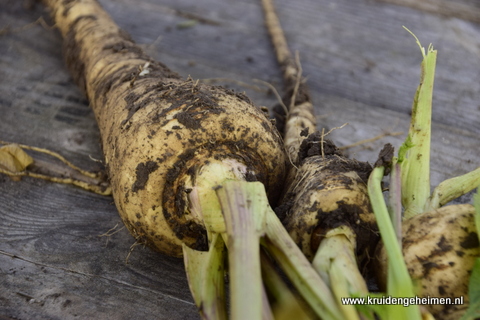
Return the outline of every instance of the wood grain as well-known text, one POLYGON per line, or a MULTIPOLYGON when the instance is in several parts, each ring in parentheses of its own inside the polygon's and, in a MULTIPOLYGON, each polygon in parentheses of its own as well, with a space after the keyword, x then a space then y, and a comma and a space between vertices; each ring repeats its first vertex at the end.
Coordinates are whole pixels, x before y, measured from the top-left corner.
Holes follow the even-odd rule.
POLYGON ((408 6, 423 11, 439 15, 444 17, 451 18, 455 17, 464 20, 471 21, 476 23, 480 23, 480 4, 475 0, 459 0, 455 1, 441 0, 425 0, 421 1, 409 0, 377 0, 399 5, 408 6))
MULTIPOLYGON (((304 72, 308 78, 321 128, 331 128, 350 123, 342 129, 333 131, 330 137, 340 145, 346 145, 390 131, 407 131, 412 98, 418 83, 421 55, 412 37, 401 28, 403 24, 414 32, 426 47, 431 41, 439 52, 434 96, 432 184, 476 168, 480 165, 480 26, 459 16, 443 16, 409 7, 368 0, 351 1, 347 0, 276 0, 277 9, 292 50, 299 51, 304 72)), ((190 295, 181 260, 170 258, 140 247, 134 249, 127 264, 125 259, 134 241, 124 228, 109 238, 99 236, 121 223, 111 199, 91 194, 73 187, 28 179, 16 182, 0 175, 0 318, 31 319, 193 319, 198 317, 190 295)), ((268 81, 281 90, 281 76, 264 27, 260 1, 252 0, 141 0, 100 0, 116 21, 152 55, 183 75, 201 79, 226 78, 218 83, 247 93, 259 105, 271 106, 276 103, 274 95, 240 85, 239 81, 254 85, 253 78, 268 81), (198 22, 189 28, 180 28, 185 21, 197 17, 198 22)), ((98 130, 88 103, 72 82, 63 62, 59 32, 34 23, 40 16, 51 24, 48 14, 39 3, 28 1, 3 0, 0 5, 0 139, 52 149, 83 168, 98 168, 98 164, 90 159, 101 159, 98 130)), ((388 141, 398 148, 406 134, 386 138, 348 150, 351 156, 373 162, 382 145, 388 141)), ((460 201, 471 202, 471 194, 460 201)), ((475 3, 464 1, 475 10, 475 3)))

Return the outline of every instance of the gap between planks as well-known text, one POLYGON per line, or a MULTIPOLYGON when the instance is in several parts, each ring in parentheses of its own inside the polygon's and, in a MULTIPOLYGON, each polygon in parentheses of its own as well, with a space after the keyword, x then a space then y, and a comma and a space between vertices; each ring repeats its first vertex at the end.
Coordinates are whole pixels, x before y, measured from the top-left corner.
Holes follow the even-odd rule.
POLYGON ((2 250, 0 250, 0 255, 6 256, 14 259, 18 259, 24 262, 32 264, 38 267, 42 267, 57 270, 63 271, 67 273, 74 274, 86 277, 94 278, 94 277, 98 278, 132 288, 148 292, 154 294, 158 294, 167 298, 185 303, 189 305, 194 305, 194 303, 186 300, 180 299, 174 296, 153 290, 148 289, 143 287, 136 286, 132 284, 113 278, 81 272, 67 268, 54 266, 39 262, 34 261, 2 250))

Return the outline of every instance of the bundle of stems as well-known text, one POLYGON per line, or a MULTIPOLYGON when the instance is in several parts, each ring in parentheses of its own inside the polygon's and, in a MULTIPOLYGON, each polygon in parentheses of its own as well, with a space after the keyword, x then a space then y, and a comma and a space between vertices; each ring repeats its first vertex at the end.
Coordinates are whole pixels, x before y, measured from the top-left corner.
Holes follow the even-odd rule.
MULTIPOLYGON (((480 254, 478 245, 461 246, 466 237, 477 237, 478 232, 474 226, 474 208, 468 204, 442 206, 480 185, 480 168, 464 175, 446 180, 430 192, 430 157, 431 123, 433 89, 437 52, 431 45, 425 50, 415 36, 422 53, 420 84, 414 97, 410 127, 407 137, 399 149, 397 157, 393 157, 393 149, 390 145, 384 150, 382 160, 378 162, 369 179, 368 187, 369 193, 382 238, 377 249, 377 254, 379 282, 386 290, 387 295, 395 297, 436 297, 440 295, 448 297, 465 297, 465 306, 434 305, 421 308, 417 305, 410 305, 406 307, 399 305, 371 307, 384 319, 422 319, 435 317, 439 319, 459 319, 461 314, 465 312, 468 302, 468 281, 475 261, 480 254), (381 185, 382 180, 386 171, 390 172, 388 204, 386 204, 381 185)), ((470 289, 479 286, 478 278, 472 277, 470 289)))

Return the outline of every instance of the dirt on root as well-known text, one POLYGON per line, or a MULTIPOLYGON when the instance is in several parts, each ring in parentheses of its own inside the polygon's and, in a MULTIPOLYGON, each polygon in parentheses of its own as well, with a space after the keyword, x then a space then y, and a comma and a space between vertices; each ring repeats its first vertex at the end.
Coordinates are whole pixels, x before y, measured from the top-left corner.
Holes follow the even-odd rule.
POLYGON ((384 175, 388 175, 390 173, 392 161, 394 154, 394 148, 390 143, 386 143, 388 144, 385 144, 381 151, 380 151, 377 159, 374 165, 374 167, 381 167, 381 166, 385 167, 385 171, 384 175))
POLYGON ((340 150, 331 140, 327 139, 322 139, 322 133, 318 131, 308 135, 302 142, 300 146, 298 156, 300 164, 308 157, 317 156, 328 156, 332 155, 343 156, 342 152, 340 150))
MULTIPOLYGON (((111 61, 139 60, 149 64, 148 68, 149 72, 142 76, 142 78, 150 78, 165 79, 169 78, 180 79, 179 75, 171 70, 163 64, 154 60, 150 57, 138 46, 137 46, 128 33, 123 30, 109 34, 105 34, 104 46, 100 48, 101 52, 94 57, 89 57, 84 54, 84 48, 90 46, 80 37, 79 24, 85 29, 85 24, 91 24, 90 28, 102 28, 97 23, 97 17, 93 15, 83 15, 75 19, 64 38, 63 44, 63 48, 66 64, 75 82, 87 96, 89 100, 95 98, 102 97, 106 98, 107 93, 114 88, 127 82, 133 83, 139 76, 141 65, 124 66, 118 69, 114 63, 107 67, 115 71, 108 74, 106 78, 98 79, 94 85, 94 91, 95 97, 88 97, 88 93, 86 87, 86 75, 88 66, 93 66, 94 62, 109 56, 114 56, 111 61)), ((68 15, 69 10, 65 10, 64 15, 68 15)))
POLYGON ((465 249, 471 249, 479 247, 480 244, 478 236, 476 232, 471 232, 460 242, 460 246, 465 249))
POLYGON ((356 252, 358 256, 364 256, 366 251, 373 253, 375 246, 379 239, 377 225, 373 223, 362 221, 361 214, 365 213, 358 208, 365 207, 372 209, 367 199, 364 203, 354 205, 345 203, 344 201, 337 202, 338 206, 336 210, 325 212, 320 209, 317 212, 318 223, 312 233, 310 245, 313 252, 317 250, 321 241, 325 238, 326 233, 330 230, 345 225, 350 227, 355 232, 357 245, 356 252))
MULTIPOLYGON (((303 189, 314 190, 321 192, 332 184, 341 186, 346 190, 356 188, 356 184, 366 185, 373 167, 368 163, 346 158, 330 139, 322 140, 321 132, 316 132, 309 135, 302 143, 299 151, 300 165, 308 167, 309 176, 300 166, 297 175, 303 177, 298 183, 297 188, 287 194, 282 201, 282 204, 274 210, 282 221, 292 214, 291 210, 295 204, 296 199, 302 198, 301 194, 303 189), (355 172, 355 178, 352 174, 346 175, 342 173, 355 172)), ((367 196, 362 203, 350 204, 342 200, 337 202, 338 208, 332 211, 324 212, 321 208, 321 204, 316 202, 310 204, 307 199, 304 204, 311 208, 304 208, 304 214, 315 215, 316 223, 311 225, 296 226, 311 235, 309 246, 314 253, 329 230, 345 225, 350 227, 356 233, 357 243, 357 256, 362 257, 372 255, 375 245, 379 241, 377 225, 371 219, 361 220, 369 212, 373 212, 367 196)))
POLYGON ((318 163, 319 167, 325 167, 321 170, 329 170, 333 172, 339 173, 351 171, 355 171, 366 185, 368 178, 372 170, 372 166, 367 162, 363 162, 352 159, 346 158, 338 147, 334 143, 334 142, 328 139, 322 139, 322 132, 316 131, 303 140, 300 146, 298 155, 300 165, 308 158, 315 157, 317 158, 313 161, 318 163))
POLYGON ((202 125, 202 119, 213 114, 220 114, 226 110, 218 105, 218 96, 219 92, 226 93, 223 89, 207 87, 190 79, 183 82, 159 79, 157 83, 147 86, 143 92, 139 93, 132 92, 126 96, 125 100, 128 113, 127 118, 123 120, 122 124, 126 124, 136 112, 149 105, 158 101, 161 106, 169 105, 167 107, 159 108, 156 114, 150 119, 154 124, 165 120, 165 116, 170 112, 177 110, 175 118, 188 129, 205 131, 202 125))
POLYGON ((136 192, 145 188, 145 186, 149 178, 149 175, 155 171, 159 168, 158 164, 154 161, 148 161, 144 163, 139 163, 136 168, 136 179, 133 185, 132 186, 132 192, 136 192))

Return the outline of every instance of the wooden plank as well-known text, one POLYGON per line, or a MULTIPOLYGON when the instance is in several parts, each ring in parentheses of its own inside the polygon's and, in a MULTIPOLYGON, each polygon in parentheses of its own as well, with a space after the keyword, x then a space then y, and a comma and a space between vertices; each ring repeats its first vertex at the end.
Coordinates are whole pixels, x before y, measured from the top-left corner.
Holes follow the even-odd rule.
MULTIPOLYGON (((480 127, 480 29, 478 24, 460 18, 451 18, 411 8, 376 1, 276 0, 278 12, 292 50, 299 51, 304 72, 308 77, 319 120, 319 128, 333 128, 349 122, 345 128, 333 131, 330 136, 340 145, 346 145, 390 131, 407 131, 410 107, 418 81, 421 56, 413 38, 401 28, 403 24, 414 32, 426 46, 431 41, 439 51, 434 98, 432 184, 476 168, 480 163, 479 139, 480 127)), ((111 199, 91 194, 73 187, 28 179, 16 183, 0 175, 0 317, 30 319, 86 319, 99 318, 192 319, 198 316, 192 303, 181 260, 160 255, 145 248, 137 247, 124 263, 134 239, 124 229, 107 239, 101 235, 121 223, 111 199)), ((201 79, 224 78, 216 83, 247 92, 257 104, 271 106, 276 102, 273 95, 238 84, 242 82, 254 85, 253 78, 268 81, 281 90, 281 79, 263 23, 260 1, 254 0, 225 1, 205 0, 200 3, 192 0, 102 0, 101 2, 119 24, 152 55, 183 75, 201 79), (178 27, 193 17, 200 17, 198 23, 189 28, 178 27)), ((72 82, 64 66, 58 32, 32 23, 42 16, 48 21, 48 14, 40 4, 11 0, 0 3, 0 82, 0 139, 47 148, 58 152, 84 168, 97 168, 98 164, 90 158, 101 159, 98 130, 87 102, 72 82)), ((382 145, 388 141, 398 148, 404 135, 389 137, 349 150, 350 155, 373 162, 382 145)), ((470 194, 460 200, 470 202, 470 194)))
POLYGON ((471 21, 476 23, 480 23, 480 7, 478 1, 472 0, 459 0, 455 1, 441 0, 426 0, 422 1, 408 0, 379 0, 399 5, 408 6, 423 11, 429 12, 449 18, 454 17, 464 20, 471 21))

